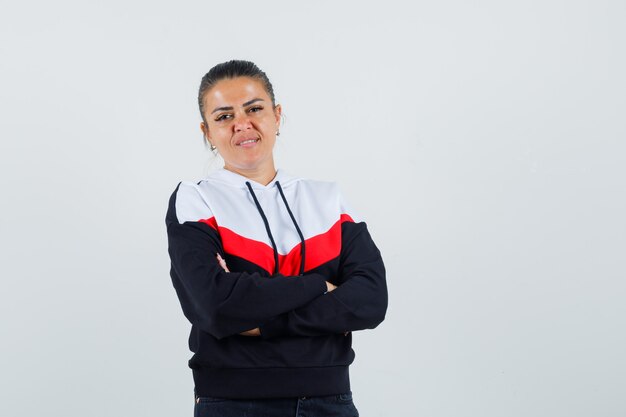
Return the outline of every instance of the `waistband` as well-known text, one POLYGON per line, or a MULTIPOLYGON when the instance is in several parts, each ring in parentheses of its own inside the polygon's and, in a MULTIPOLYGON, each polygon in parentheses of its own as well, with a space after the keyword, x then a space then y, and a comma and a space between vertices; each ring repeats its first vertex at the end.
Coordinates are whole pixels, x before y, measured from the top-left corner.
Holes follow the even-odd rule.
POLYGON ((283 368, 213 368, 203 367, 192 369, 195 386, 194 391, 196 395, 203 397, 218 397, 238 399, 275 398, 331 395, 350 391, 349 365, 343 366, 317 367, 283 368))

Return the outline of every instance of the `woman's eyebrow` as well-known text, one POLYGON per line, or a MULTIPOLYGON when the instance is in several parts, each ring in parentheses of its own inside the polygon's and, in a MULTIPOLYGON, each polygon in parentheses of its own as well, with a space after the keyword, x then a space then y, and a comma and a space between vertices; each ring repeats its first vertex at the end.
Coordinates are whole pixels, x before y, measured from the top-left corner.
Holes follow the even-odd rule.
MULTIPOLYGON (((219 107, 214 109, 211 113, 212 114, 218 111, 225 110, 231 110, 234 108, 231 106, 228 106, 224 107, 219 107)), ((244 103, 242 106, 243 107, 247 106, 255 102, 259 101, 263 101, 264 100, 260 98, 256 98, 244 103)))

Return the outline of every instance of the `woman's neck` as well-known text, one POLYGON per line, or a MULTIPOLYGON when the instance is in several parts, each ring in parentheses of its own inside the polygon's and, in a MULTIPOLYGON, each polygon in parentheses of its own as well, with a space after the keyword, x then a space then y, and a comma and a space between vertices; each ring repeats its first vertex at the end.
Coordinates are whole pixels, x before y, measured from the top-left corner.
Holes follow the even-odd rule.
POLYGON ((247 170, 243 169, 234 168, 225 164, 224 169, 231 171, 263 185, 266 185, 273 180, 276 174, 276 171, 273 164, 266 167, 247 170))

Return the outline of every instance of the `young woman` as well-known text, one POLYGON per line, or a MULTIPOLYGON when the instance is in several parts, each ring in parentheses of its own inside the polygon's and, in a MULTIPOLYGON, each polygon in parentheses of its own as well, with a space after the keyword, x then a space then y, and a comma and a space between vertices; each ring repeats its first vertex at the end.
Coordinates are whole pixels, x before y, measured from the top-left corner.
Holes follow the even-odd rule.
POLYGON ((349 365, 354 361, 351 331, 374 328, 384 320, 388 303, 384 263, 364 221, 346 203, 336 183, 295 177, 274 166, 273 149, 280 126, 281 106, 276 104, 272 85, 264 72, 251 62, 234 60, 216 65, 202 79, 198 99, 202 121, 200 126, 207 144, 224 158, 224 166, 197 182, 181 181, 170 197, 166 218, 172 281, 184 313, 192 325, 189 345, 194 354, 188 363, 194 378, 195 417, 220 416, 358 416, 350 388, 349 365))

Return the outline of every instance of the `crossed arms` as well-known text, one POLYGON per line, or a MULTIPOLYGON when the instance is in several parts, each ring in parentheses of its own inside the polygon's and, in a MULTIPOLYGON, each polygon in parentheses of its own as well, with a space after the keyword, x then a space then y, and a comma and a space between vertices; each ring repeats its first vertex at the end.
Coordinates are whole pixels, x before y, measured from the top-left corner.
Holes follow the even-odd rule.
POLYGON ((379 251, 370 236, 365 223, 344 222, 342 226, 342 246, 339 262, 339 277, 326 277, 316 273, 309 273, 294 278, 278 274, 268 278, 257 273, 230 272, 222 257, 223 250, 219 236, 213 228, 202 222, 190 222, 178 223, 175 218, 166 217, 168 240, 168 250, 171 261, 170 274, 184 313, 190 322, 219 339, 235 335, 256 336, 266 338, 281 336, 313 336, 342 333, 376 327, 384 320, 388 300, 384 265, 379 251))

